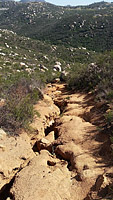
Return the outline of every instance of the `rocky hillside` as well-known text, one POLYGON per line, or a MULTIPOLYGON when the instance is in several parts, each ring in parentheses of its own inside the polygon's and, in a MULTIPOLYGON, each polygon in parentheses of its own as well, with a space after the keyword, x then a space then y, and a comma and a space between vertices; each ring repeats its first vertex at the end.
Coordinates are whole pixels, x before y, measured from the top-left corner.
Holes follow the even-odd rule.
POLYGON ((95 58, 96 54, 96 53, 92 51, 88 51, 87 49, 83 48, 78 48, 78 49, 70 47, 71 48, 66 48, 65 46, 57 45, 49 45, 48 43, 30 39, 31 38, 25 37, 21 37, 12 31, 4 30, 0 29, 0 68, 2 75, 6 73, 9 76, 18 72, 29 72, 29 73, 37 71, 43 74, 47 74, 48 70, 52 72, 56 73, 54 69, 56 64, 57 65, 61 65, 61 69, 60 72, 64 70, 68 70, 68 69, 70 65, 72 66, 76 62, 86 63, 90 63, 95 58))
POLYGON ((89 6, 73 7, 61 7, 50 4, 45 2, 45 3, 41 2, 37 3, 29 3, 25 4, 17 2, 0 2, 0 10, 1 14, 0 19, 0 28, 5 28, 12 30, 18 34, 36 39, 45 40, 53 44, 63 44, 67 46, 80 47, 85 47, 90 50, 101 51, 111 49, 113 48, 112 43, 113 45, 113 35, 112 31, 113 21, 113 3, 105 3, 107 2, 96 3, 89 6))
MULTIPOLYGON (((5 79, 10 77, 16 74, 25 73, 31 74, 34 72, 36 72, 40 74, 49 78, 52 74, 54 72, 53 78, 55 74, 58 76, 58 71, 61 73, 63 71, 68 71, 68 68, 76 62, 86 63, 90 63, 95 57, 96 53, 92 51, 88 51, 87 49, 83 48, 78 48, 78 49, 70 47, 71 48, 66 48, 65 46, 57 45, 49 45, 48 43, 30 39, 31 38, 25 37, 21 37, 12 31, 4 30, 0 29, 0 71, 2 78, 4 77, 5 79), (58 66, 60 66, 59 70, 55 70, 58 66)), ((50 80, 45 79, 45 82, 48 82, 50 80)))

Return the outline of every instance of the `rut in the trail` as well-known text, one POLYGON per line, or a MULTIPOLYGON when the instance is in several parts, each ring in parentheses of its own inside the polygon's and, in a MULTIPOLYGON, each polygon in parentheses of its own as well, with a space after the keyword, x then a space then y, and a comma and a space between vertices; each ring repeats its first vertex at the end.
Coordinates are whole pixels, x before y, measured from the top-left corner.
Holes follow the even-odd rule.
MULTIPOLYGON (((57 84, 49 84, 46 90, 46 95, 43 101, 41 101, 34 107, 40 112, 41 116, 40 118, 36 118, 32 124, 35 129, 36 134, 31 137, 32 150, 34 154, 23 168, 17 173, 9 191, 10 198, 14 200, 86 200, 98 200, 100 199, 105 200, 113 198, 113 171, 110 148, 109 138, 106 132, 99 131, 99 125, 104 126, 104 121, 103 114, 107 109, 106 105, 99 103, 95 104, 93 94, 76 93, 68 91, 65 84, 55 83, 57 84)), ((8 198, 3 198, 4 200, 8 198)))

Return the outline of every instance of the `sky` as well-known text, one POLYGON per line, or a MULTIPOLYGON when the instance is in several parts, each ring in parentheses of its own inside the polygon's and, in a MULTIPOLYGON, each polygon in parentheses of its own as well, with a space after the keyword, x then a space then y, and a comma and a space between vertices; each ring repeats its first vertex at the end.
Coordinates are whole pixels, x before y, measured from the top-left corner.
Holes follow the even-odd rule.
MULTIPOLYGON (((67 5, 77 6, 78 5, 88 5, 95 2, 99 2, 99 0, 50 0, 46 0, 46 2, 52 3, 52 4, 64 6, 67 5)), ((111 2, 109 0, 105 0, 105 2, 111 2)), ((100 0, 101 1, 103 0, 100 0)))

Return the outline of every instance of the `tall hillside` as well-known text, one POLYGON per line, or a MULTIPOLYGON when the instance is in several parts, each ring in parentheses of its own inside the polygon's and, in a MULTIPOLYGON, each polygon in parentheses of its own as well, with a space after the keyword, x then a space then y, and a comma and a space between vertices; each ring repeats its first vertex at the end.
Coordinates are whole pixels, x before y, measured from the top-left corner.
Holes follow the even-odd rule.
POLYGON ((47 41, 53 44, 63 44, 66 46, 81 47, 85 47, 91 50, 101 51, 108 50, 113 48, 113 3, 109 3, 103 2, 99 3, 95 3, 88 6, 67 7, 57 6, 44 2, 34 2, 29 3, 13 2, 0 2, 0 28, 12 30, 18 34, 32 38, 40 40, 47 41))

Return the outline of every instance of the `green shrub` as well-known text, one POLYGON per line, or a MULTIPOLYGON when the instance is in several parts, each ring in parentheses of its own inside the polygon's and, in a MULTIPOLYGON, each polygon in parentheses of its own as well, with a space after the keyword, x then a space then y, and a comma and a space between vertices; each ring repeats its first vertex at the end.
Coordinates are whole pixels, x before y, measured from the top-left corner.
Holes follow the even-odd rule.
POLYGON ((112 89, 109 93, 108 91, 107 97, 110 101, 111 100, 113 99, 113 91, 112 89))
POLYGON ((107 122, 110 126, 113 122, 113 110, 112 110, 108 112, 105 116, 107 122))
MULTIPOLYGON (((21 80, 9 88, 8 93, 5 104, 4 106, 0 108, 0 126, 4 128, 7 131, 11 133, 15 133, 21 128, 26 128, 30 125, 29 124, 33 119, 34 114, 36 114, 34 111, 33 106, 39 99, 43 97, 40 90, 37 88, 32 88, 30 84, 31 83, 30 80, 24 79, 21 80)), ((38 115, 39 117, 39 113, 37 113, 38 115)))
POLYGON ((69 88, 81 89, 85 86, 85 82, 83 86, 83 82, 81 82, 85 80, 82 80, 84 76, 86 70, 86 66, 80 63, 74 63, 76 64, 72 66, 66 81, 67 81, 69 88))
POLYGON ((113 57, 112 52, 105 52, 107 53, 98 56, 96 60, 98 61, 96 63, 92 63, 86 67, 86 65, 76 63, 74 67, 70 70, 69 76, 67 81, 70 88, 79 89, 84 89, 88 91, 95 90, 99 99, 105 99, 109 101, 113 101, 113 57))

